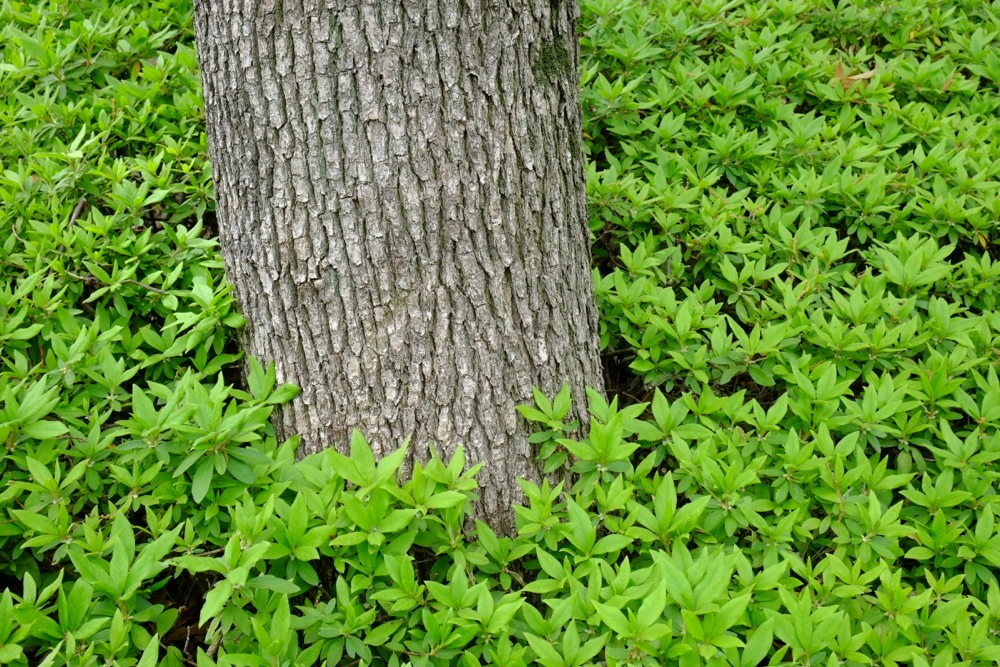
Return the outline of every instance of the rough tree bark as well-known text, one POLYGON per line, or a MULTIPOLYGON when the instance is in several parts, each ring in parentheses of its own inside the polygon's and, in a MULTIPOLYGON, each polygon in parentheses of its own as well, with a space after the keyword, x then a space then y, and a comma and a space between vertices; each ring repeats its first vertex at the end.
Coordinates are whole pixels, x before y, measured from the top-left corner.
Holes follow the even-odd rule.
POLYGON ((279 381, 300 384, 303 393, 274 419, 280 436, 301 433, 304 451, 347 446, 353 428, 361 429, 378 453, 392 451, 409 436, 419 458, 430 441, 447 455, 461 442, 472 461, 484 461, 479 515, 501 529, 509 528, 512 503, 521 496, 516 477, 538 478, 516 403, 530 401, 532 384, 551 394, 568 381, 582 412, 585 385, 602 385, 587 229, 578 80, 577 6, 575 0, 198 0, 196 24, 222 251, 235 295, 249 321, 244 342, 247 353, 276 364, 279 381))

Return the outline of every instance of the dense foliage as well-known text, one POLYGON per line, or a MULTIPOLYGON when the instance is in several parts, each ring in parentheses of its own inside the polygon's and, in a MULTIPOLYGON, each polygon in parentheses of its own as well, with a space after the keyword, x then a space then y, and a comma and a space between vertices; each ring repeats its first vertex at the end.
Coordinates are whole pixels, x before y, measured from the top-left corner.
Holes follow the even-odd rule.
POLYGON ((0 666, 341 665, 734 665, 994 665, 1000 658, 1000 495, 1000 312, 1000 0, 754 0, 584 0, 581 27, 591 223, 609 383, 621 398, 588 397, 593 421, 587 439, 576 439, 566 392, 521 410, 540 429, 533 438, 548 469, 573 465, 572 487, 525 484, 516 537, 501 537, 466 518, 476 479, 461 457, 431 463, 400 481, 401 453, 377 462, 359 435, 349 457, 331 451, 295 462, 293 442, 277 443, 267 417, 296 392, 252 359, 247 380, 238 379, 237 314, 217 254, 189 2, 3 1, 0 17, 0 370, 0 666))

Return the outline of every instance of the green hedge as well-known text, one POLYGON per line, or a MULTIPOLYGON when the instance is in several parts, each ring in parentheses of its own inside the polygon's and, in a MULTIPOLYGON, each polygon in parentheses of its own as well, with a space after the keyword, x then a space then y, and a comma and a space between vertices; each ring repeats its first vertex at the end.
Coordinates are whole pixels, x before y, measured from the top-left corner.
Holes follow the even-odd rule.
POLYGON ((460 454, 398 479, 402 451, 377 463, 359 433, 348 457, 330 451, 296 462, 293 442, 277 443, 268 421, 271 410, 297 393, 252 359, 247 381, 238 378, 237 314, 218 257, 189 2, 7 2, 0 14, 0 321, 0 666, 95 666, 504 665, 517 666, 992 665, 1000 661, 1000 532, 997 525, 1000 442, 1000 2, 977 0, 876 2, 801 0, 584 0, 581 24, 588 182, 603 347, 614 401, 590 394, 591 434, 580 440, 566 392, 521 408, 547 470, 574 469, 571 487, 526 484, 515 537, 502 537, 467 518, 477 481, 460 454))

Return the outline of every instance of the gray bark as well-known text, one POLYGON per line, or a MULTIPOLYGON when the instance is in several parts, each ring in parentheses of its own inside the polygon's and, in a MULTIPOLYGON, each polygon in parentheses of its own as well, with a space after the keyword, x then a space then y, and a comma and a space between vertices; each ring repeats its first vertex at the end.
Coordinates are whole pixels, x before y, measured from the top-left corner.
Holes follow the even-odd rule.
POLYGON ((352 429, 361 429, 378 453, 387 453, 411 437, 411 451, 421 459, 432 441, 446 455, 462 443, 471 462, 482 461, 480 515, 502 530, 510 529, 512 503, 521 497, 516 477, 538 478, 525 425, 514 406, 529 401, 533 384, 550 394, 569 381, 582 418, 585 385, 602 387, 587 226, 578 80, 577 6, 574 0, 204 0, 196 3, 196 25, 222 250, 235 295, 248 321, 244 342, 247 353, 276 364, 279 381, 300 384, 303 394, 274 417, 279 436, 301 433, 305 453, 329 446, 347 448, 352 429))

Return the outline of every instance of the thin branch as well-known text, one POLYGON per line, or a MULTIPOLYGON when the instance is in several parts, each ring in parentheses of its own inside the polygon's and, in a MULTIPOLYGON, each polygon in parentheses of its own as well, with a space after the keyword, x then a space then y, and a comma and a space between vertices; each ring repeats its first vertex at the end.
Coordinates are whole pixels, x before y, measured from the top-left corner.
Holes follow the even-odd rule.
POLYGON ((127 279, 122 282, 133 284, 140 287, 144 288, 150 291, 160 295, 166 295, 167 292, 143 283, 131 279, 127 279))
POLYGON ((16 225, 11 225, 11 232, 16 239, 22 243, 22 245, 27 246, 27 241, 21 238, 17 232, 16 225))
POLYGON ((206 652, 207 656, 210 658, 214 658, 220 647, 223 640, 223 634, 220 630, 216 639, 206 652))
POLYGON ((188 554, 197 557, 207 557, 214 556, 225 552, 225 547, 221 547, 215 549, 195 554, 188 554))
MULTIPOLYGON (((167 295, 168 293, 159 289, 132 279, 126 279, 121 282, 135 285, 160 295, 167 295)), ((63 270, 71 277, 77 280, 85 282, 96 281, 101 284, 107 286, 107 285, 92 275, 87 277, 81 276, 74 273, 68 269, 63 270)))
POLYGON ((69 219, 68 226, 72 227, 81 214, 85 205, 87 204, 87 200, 86 196, 82 196, 79 200, 74 209, 69 219))
POLYGON ((96 277, 91 276, 88 278, 78 275, 68 269, 63 270, 71 277, 75 279, 85 283, 91 280, 97 280, 96 277))

